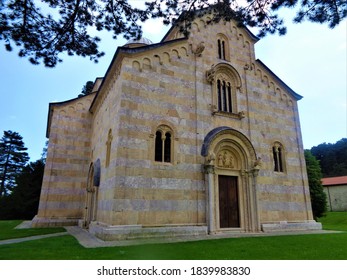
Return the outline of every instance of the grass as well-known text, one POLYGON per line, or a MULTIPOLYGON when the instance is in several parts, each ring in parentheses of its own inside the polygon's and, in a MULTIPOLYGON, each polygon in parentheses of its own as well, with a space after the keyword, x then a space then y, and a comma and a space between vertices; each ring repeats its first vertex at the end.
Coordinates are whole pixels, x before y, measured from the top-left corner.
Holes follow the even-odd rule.
MULTIPOLYGON (((221 260, 225 259, 230 260, 337 260, 347 260, 347 213, 330 213, 321 220, 326 229, 346 231, 341 233, 301 235, 265 237, 233 238, 225 239, 175 243, 169 244, 140 245, 132 246, 97 248, 88 249, 83 247, 71 236, 63 236, 0 246, 0 259, 29 259, 33 260, 37 259, 92 260, 111 260, 113 259, 122 260, 221 260)), ((2 230, 2 222, 0 222, 0 230, 2 230)))
POLYGON ((15 229, 16 226, 22 223, 23 222, 18 220, 12 221, 14 220, 6 221, 0 221, 0 240, 12 239, 17 238, 21 238, 30 236, 41 235, 60 232, 64 232, 66 230, 63 228, 39 228, 19 229, 15 229))
POLYGON ((323 229, 330 230, 347 231, 347 212, 328 212, 326 216, 319 219, 319 222, 321 222, 323 226, 323 229))

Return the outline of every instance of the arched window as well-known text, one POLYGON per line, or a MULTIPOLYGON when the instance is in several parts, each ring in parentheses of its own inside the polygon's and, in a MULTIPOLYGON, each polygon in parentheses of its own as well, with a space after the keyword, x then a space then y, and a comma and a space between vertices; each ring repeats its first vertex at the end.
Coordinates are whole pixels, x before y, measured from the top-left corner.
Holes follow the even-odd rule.
POLYGON ((217 37, 217 42, 218 58, 224 60, 229 60, 229 52, 228 43, 228 39, 225 35, 221 34, 218 34, 217 37))
POLYGON ((224 80, 218 79, 217 82, 218 103, 218 111, 222 111, 232 113, 233 111, 232 102, 232 95, 231 86, 230 82, 224 80))
POLYGON ((274 171, 277 172, 284 172, 285 168, 284 167, 284 149, 282 144, 278 142, 276 142, 273 146, 272 148, 274 164, 274 171))
POLYGON ((156 133, 155 142, 155 161, 161 162, 162 160, 163 162, 163 156, 162 139, 162 135, 161 131, 157 131, 156 133))
POLYGON ((213 114, 227 116, 240 119, 244 117, 241 113, 237 111, 237 102, 238 96, 241 92, 241 80, 240 76, 236 70, 230 65, 226 63, 220 63, 211 68, 206 74, 207 79, 212 85, 212 101, 211 108, 213 114))
POLYGON ((219 59, 224 59, 225 61, 225 42, 223 40, 219 39, 218 40, 218 55, 219 59))
POLYGON ((164 149, 164 162, 171 162, 171 136, 170 132, 167 132, 166 134, 165 132, 164 149))
POLYGON ((172 160, 172 132, 170 128, 166 126, 161 126, 157 129, 155 137, 155 155, 154 157, 156 162, 163 162, 170 163, 172 160))

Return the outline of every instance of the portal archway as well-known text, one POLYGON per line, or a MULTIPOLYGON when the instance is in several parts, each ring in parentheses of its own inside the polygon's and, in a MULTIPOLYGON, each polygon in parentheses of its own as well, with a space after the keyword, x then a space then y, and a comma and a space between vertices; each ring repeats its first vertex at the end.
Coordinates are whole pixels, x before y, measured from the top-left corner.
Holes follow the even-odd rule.
POLYGON ((213 233, 225 231, 248 232, 256 232, 260 230, 258 211, 256 185, 256 179, 259 169, 259 162, 252 144, 246 136, 240 132, 228 127, 220 127, 213 130, 206 135, 201 153, 205 158, 205 162, 206 180, 208 192, 208 220, 209 232, 213 233))
POLYGON ((95 163, 91 163, 89 169, 87 182, 86 195, 85 213, 83 226, 86 228, 89 228, 89 224, 93 221, 96 220, 97 211, 98 193, 98 189, 100 182, 100 160, 98 159, 95 163))

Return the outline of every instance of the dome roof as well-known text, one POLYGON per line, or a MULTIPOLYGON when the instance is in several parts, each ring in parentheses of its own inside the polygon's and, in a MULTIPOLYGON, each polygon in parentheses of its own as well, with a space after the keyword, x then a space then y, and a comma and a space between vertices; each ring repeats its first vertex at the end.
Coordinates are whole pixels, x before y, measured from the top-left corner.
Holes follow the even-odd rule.
POLYGON ((150 40, 146 38, 142 38, 138 39, 132 39, 128 40, 124 46, 124 47, 128 47, 130 48, 143 46, 152 44, 154 43, 150 40))

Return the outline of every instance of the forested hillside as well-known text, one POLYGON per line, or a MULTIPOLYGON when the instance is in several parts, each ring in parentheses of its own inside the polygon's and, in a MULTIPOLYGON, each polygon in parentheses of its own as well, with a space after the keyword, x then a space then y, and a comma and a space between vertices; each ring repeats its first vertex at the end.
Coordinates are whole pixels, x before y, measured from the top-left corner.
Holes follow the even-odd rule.
POLYGON ((324 143, 314 147, 310 149, 311 153, 315 156, 317 160, 319 160, 323 176, 324 177, 347 176, 347 138, 343 138, 334 144, 328 143, 324 143))

